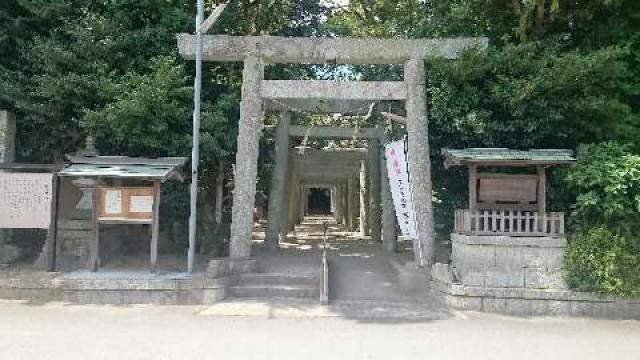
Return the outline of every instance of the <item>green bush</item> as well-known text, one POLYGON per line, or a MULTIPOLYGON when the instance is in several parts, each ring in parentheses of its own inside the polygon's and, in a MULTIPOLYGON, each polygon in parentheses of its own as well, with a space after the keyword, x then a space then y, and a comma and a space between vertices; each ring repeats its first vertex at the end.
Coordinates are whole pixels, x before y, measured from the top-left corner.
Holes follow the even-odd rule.
POLYGON ((573 191, 576 195, 574 210, 571 214, 571 225, 574 230, 586 230, 598 225, 604 225, 615 232, 627 236, 636 237, 640 236, 640 156, 631 153, 629 146, 619 144, 615 142, 606 142, 599 144, 582 145, 578 150, 578 166, 569 170, 565 178, 569 189, 573 191))
POLYGON ((570 287, 580 291, 594 291, 601 294, 636 297, 640 295, 640 258, 637 242, 620 235, 615 234, 602 225, 588 230, 579 232, 570 236, 565 258, 565 279, 570 287))
POLYGON ((613 142, 580 146, 578 152, 578 166, 568 170, 565 176, 567 187, 575 196, 575 200, 570 218, 570 226, 574 234, 570 236, 565 260, 565 277, 569 286, 578 290, 620 296, 640 296, 640 156, 631 153, 630 147, 613 142))

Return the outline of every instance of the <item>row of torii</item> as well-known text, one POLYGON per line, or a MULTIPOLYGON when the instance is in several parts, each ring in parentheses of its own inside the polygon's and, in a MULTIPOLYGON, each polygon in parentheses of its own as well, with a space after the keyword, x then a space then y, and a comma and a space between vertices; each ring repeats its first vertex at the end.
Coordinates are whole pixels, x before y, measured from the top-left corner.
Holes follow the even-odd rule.
MULTIPOLYGON (((246 261, 251 258, 253 223, 253 208, 256 186, 259 145, 265 111, 281 112, 280 120, 290 118, 288 107, 316 113, 356 113, 374 101, 404 101, 406 113, 405 117, 389 116, 406 123, 408 142, 407 153, 418 236, 415 240, 419 248, 416 252, 416 264, 429 267, 435 260, 435 247, 432 202, 431 168, 429 152, 428 121, 426 107, 425 60, 431 58, 455 59, 466 49, 485 50, 489 44, 486 38, 417 39, 413 40, 360 38, 290 38, 267 36, 247 36, 203 35, 224 8, 218 7, 207 21, 202 20, 202 11, 199 10, 197 35, 178 34, 178 45, 181 56, 188 60, 244 63, 235 171, 230 244, 230 263, 246 261), (404 81, 337 81, 315 80, 264 80, 264 65, 278 63, 301 64, 396 64, 404 66, 404 81)), ((277 239, 282 237, 282 211, 272 209, 284 209, 286 181, 274 181, 270 196, 270 206, 267 235, 270 243, 277 245, 277 239)), ((288 145, 283 144, 283 138, 277 141, 276 168, 273 175, 286 179, 287 169, 282 164, 283 157, 288 155, 288 145)), ((190 269, 193 265, 192 255, 194 234, 190 234, 190 269)), ((196 78, 196 101, 200 95, 196 78)))

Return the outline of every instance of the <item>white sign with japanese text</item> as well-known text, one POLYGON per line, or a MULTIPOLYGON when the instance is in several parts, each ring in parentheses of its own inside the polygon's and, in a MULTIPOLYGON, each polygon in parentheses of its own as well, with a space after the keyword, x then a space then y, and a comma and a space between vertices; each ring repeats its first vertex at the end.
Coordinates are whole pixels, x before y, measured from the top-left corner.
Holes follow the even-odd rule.
POLYGON ((51 208, 53 188, 53 175, 50 173, 16 173, 0 172, 0 228, 13 229, 27 228, 34 229, 48 229, 51 221, 51 208))
POLYGON ((129 212, 136 213, 152 213, 153 211, 154 200, 153 196, 131 196, 129 206, 129 212))
POLYGON ((105 192, 104 201, 105 202, 104 206, 104 210, 105 214, 112 215, 117 215, 123 213, 122 204, 122 190, 109 190, 105 192))
POLYGON ((385 154, 389 183, 397 219, 402 235, 408 238, 417 239, 417 234, 415 222, 414 211, 410 189, 409 175, 405 151, 405 141, 395 141, 385 145, 385 154))

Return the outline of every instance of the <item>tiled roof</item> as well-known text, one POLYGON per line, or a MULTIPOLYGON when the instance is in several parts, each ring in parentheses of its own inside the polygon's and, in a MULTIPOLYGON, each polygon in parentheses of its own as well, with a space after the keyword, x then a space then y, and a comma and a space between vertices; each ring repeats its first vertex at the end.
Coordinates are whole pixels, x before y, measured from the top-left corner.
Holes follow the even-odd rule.
POLYGON ((96 177, 119 178, 164 180, 174 178, 181 180, 182 177, 180 171, 186 162, 186 158, 156 158, 112 157, 105 156, 91 157, 83 157, 69 156, 70 164, 59 173, 60 176, 79 177, 96 177))
POLYGON ((469 148, 465 149, 443 149, 442 154, 445 158, 445 162, 446 166, 459 165, 466 163, 487 163, 494 164, 507 163, 540 164, 555 164, 572 163, 576 161, 573 150, 559 149, 547 149, 521 150, 502 148, 469 148))

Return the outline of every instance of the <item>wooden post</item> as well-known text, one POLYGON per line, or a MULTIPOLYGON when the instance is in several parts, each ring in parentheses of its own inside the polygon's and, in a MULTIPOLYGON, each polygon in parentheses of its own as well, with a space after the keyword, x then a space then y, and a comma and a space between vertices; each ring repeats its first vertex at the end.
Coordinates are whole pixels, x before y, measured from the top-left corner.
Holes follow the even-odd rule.
POLYGON ((537 165, 538 181, 538 197, 537 195, 538 209, 539 212, 542 216, 546 211, 546 171, 544 165, 537 165))
POLYGON ((96 272, 98 271, 99 259, 99 240, 100 234, 99 223, 100 201, 100 188, 97 184, 93 191, 93 211, 92 215, 93 233, 93 240, 91 244, 90 251, 90 259, 89 266, 91 271, 96 272))
POLYGON ((54 173, 52 179, 52 197, 50 221, 46 242, 47 242, 46 249, 46 267, 47 271, 54 272, 56 268, 56 258, 57 236, 57 225, 59 201, 60 181, 56 173, 54 173))
POLYGON ((158 271, 158 245, 159 231, 160 191, 160 182, 156 180, 153 182, 154 194, 153 210, 152 219, 152 232, 150 252, 151 271, 155 273, 158 271))
POLYGON ((469 165, 469 210, 474 211, 477 209, 477 165, 469 165))

